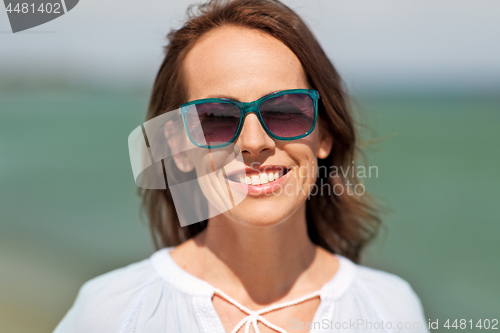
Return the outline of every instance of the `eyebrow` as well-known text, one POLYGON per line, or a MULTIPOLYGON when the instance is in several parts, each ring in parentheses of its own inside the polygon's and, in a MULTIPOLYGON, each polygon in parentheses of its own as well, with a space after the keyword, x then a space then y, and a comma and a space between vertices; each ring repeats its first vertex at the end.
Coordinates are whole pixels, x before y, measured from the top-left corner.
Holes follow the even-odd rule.
POLYGON ((213 95, 210 95, 206 97, 203 98, 223 98, 237 100, 236 98, 231 97, 227 95, 215 94, 211 94, 213 95))
MULTIPOLYGON (((206 97, 204 98, 224 98, 239 101, 239 99, 227 95, 217 94, 213 94, 206 97)), ((266 96, 272 93, 280 91, 281 90, 274 90, 265 94, 258 98, 260 98, 264 96, 266 96)))

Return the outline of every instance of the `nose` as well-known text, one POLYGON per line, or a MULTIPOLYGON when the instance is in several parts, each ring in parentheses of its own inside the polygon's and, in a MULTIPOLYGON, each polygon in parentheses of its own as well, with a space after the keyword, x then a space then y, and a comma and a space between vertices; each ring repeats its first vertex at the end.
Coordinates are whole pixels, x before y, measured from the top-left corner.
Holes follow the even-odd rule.
POLYGON ((245 118, 241 132, 236 142, 236 143, 240 148, 242 152, 246 152, 251 157, 255 158, 259 157, 260 153, 267 151, 271 151, 275 149, 275 141, 266 133, 259 120, 255 113, 248 113, 245 118))

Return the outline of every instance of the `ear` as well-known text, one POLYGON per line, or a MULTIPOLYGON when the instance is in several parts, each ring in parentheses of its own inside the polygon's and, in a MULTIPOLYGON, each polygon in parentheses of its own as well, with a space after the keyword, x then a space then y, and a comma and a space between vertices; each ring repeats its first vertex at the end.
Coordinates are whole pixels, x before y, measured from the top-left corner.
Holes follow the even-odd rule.
POLYGON ((187 152, 179 152, 181 153, 174 154, 173 157, 175 163, 178 169, 183 172, 187 173, 193 170, 194 169, 194 165, 189 157, 186 153, 187 152))
POLYGON ((330 153, 333 145, 333 136, 323 128, 321 127, 320 126, 319 137, 319 138, 317 150, 317 156, 319 159, 323 159, 329 156, 330 153))

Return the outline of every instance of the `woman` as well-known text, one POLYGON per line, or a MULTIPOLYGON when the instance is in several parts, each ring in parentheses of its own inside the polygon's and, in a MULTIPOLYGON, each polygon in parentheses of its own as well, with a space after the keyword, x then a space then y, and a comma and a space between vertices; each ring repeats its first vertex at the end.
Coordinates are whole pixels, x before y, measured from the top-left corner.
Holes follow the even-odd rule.
MULTIPOLYGON (((169 138, 162 147, 171 152, 171 158, 162 160, 168 185, 164 190, 140 190, 149 219, 155 245, 160 249, 151 258, 105 274, 88 282, 81 288, 74 305, 54 332, 263 332, 326 332, 342 330, 373 331, 428 331, 420 301, 406 281, 396 276, 356 264, 363 246, 377 234, 379 219, 366 193, 361 196, 351 189, 356 180, 351 174, 320 172, 351 166, 356 146, 355 130, 340 77, 303 21, 290 9, 276 0, 236 0, 232 1, 212 1, 199 7, 180 30, 170 32, 166 56, 155 81, 147 118, 152 121, 180 107, 181 126, 164 124, 162 135, 169 138), (208 218, 198 223, 185 217, 191 209, 178 206, 179 202, 201 202, 194 196, 181 200, 174 191, 171 169, 193 175, 204 197, 204 208, 208 218), (170 132, 183 126, 193 150, 183 151, 170 132), (201 174, 208 166, 217 175, 214 165, 229 166, 222 178, 205 182, 201 174), (237 204, 231 195, 232 206, 224 210, 224 200, 216 201, 225 184, 232 195, 240 194, 237 204), (228 147, 238 153, 232 163, 226 163, 228 154, 216 155, 228 147), (331 191, 311 193, 315 187, 324 189, 326 184, 331 191)), ((150 149, 154 156, 154 140, 147 122, 144 126, 150 149)))

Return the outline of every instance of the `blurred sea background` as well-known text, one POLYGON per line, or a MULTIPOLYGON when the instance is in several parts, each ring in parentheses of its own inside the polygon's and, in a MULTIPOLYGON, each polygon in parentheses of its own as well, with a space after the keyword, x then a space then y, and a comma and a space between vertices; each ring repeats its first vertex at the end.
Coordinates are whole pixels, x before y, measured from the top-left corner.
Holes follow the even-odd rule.
MULTIPOLYGON (((420 2, 284 0, 306 20, 345 80, 362 124, 363 142, 375 141, 366 147, 367 165, 378 167, 378 176, 366 180, 367 190, 391 210, 385 216, 383 233, 365 255, 364 264, 396 274, 407 280, 422 300, 427 319, 438 321, 441 332, 447 319, 458 320, 500 319, 500 193, 500 42, 500 2, 483 0, 465 2, 424 0, 420 2)), ((150 89, 162 59, 166 32, 181 25, 190 1, 107 1, 82 1, 70 13, 41 26, 12 35, 5 10, 0 9, 0 333, 51 333, 72 304, 81 285, 93 277, 148 257, 154 251, 145 218, 141 216, 128 154, 127 136, 144 121, 150 89)))

